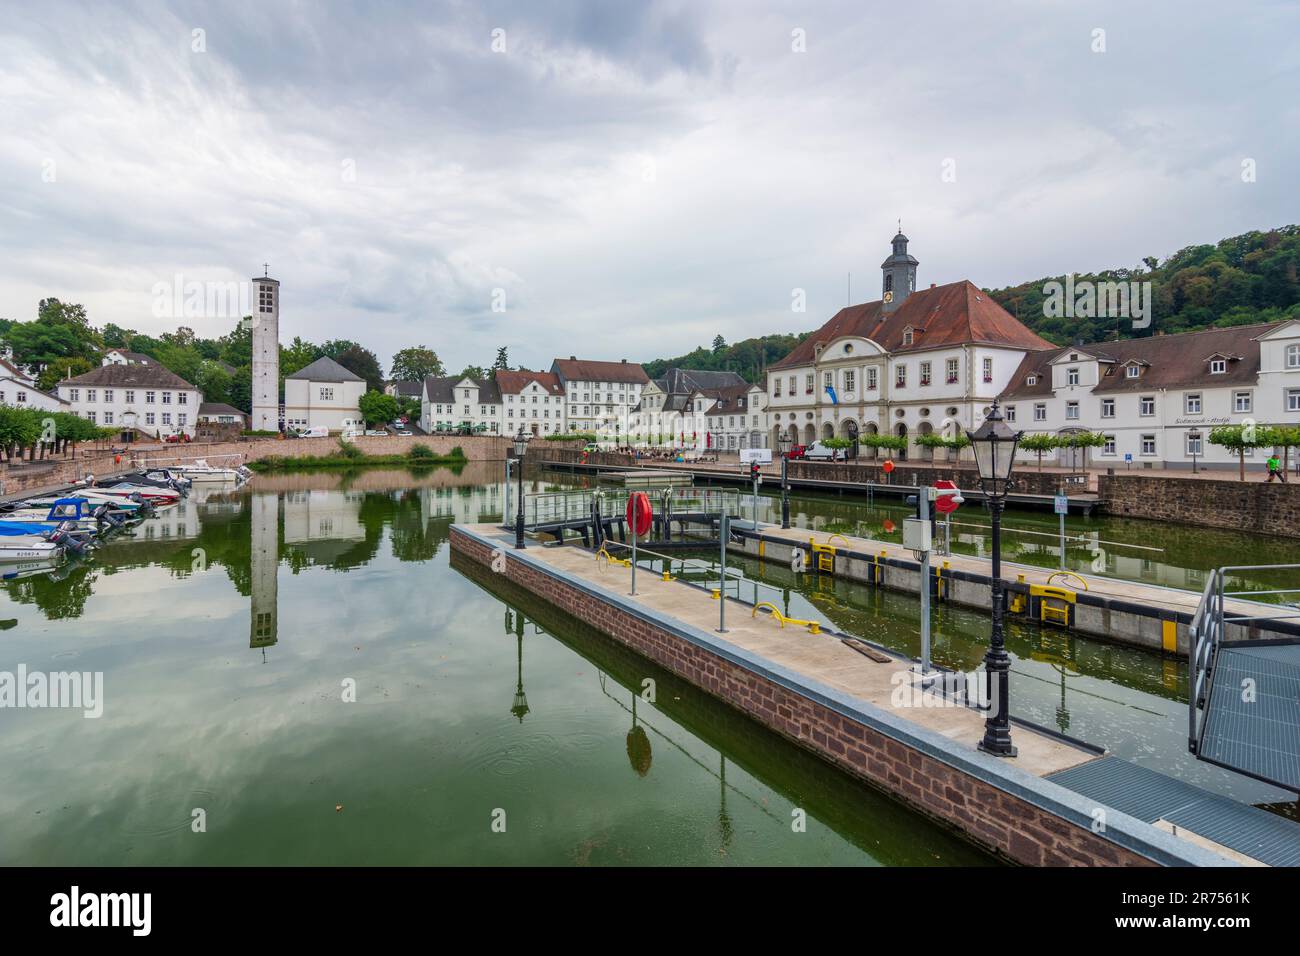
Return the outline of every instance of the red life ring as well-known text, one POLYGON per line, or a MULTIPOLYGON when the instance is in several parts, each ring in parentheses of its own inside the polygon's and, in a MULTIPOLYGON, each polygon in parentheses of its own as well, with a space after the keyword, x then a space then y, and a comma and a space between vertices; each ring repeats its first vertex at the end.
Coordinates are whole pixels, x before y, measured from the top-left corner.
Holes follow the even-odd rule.
POLYGON ((626 512, 626 519, 634 534, 639 536, 644 534, 650 529, 652 522, 652 508, 648 496, 643 492, 633 492, 629 497, 626 512))
POLYGON ((889 459, 887 459, 882 466, 883 471, 887 474, 891 473, 895 469, 895 465, 893 461, 889 459))

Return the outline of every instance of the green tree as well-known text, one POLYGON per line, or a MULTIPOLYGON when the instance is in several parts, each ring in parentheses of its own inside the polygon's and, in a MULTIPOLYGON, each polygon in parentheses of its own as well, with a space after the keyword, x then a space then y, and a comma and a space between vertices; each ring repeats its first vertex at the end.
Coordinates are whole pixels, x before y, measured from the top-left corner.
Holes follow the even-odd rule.
POLYGON ((377 390, 371 390, 363 394, 359 401, 360 411, 368 424, 383 424, 393 421, 398 417, 399 409, 398 402, 394 397, 377 390))
POLYGON ((342 366, 365 380, 369 389, 374 390, 382 390, 384 383, 383 370, 374 353, 354 343, 334 358, 342 366))
POLYGON ((479 366, 472 366, 466 366, 459 376, 462 378, 469 378, 481 384, 488 380, 488 372, 483 368, 479 366))
POLYGON ((58 382, 69 377, 74 377, 91 371, 93 367, 90 361, 79 356, 57 358, 49 363, 37 378, 37 386, 43 391, 50 391, 56 387, 58 382))
POLYGON ((390 371, 391 378, 396 381, 420 381, 429 376, 441 376, 446 373, 442 362, 434 351, 421 345, 400 350, 394 354, 390 371))
POLYGON ((1242 482, 1246 480, 1244 458, 1246 450, 1261 447, 1272 447, 1275 443, 1275 429, 1257 425, 1226 425, 1213 428, 1208 438, 1209 443, 1223 447, 1238 454, 1239 458, 1239 477, 1242 482))
POLYGON ((492 367, 493 371, 509 370, 509 365, 507 347, 503 346, 498 349, 496 357, 492 367))
POLYGON ((1061 442, 1060 436, 1047 433, 1033 433, 1021 435, 1018 447, 1023 450, 1027 450, 1036 453, 1038 461, 1038 471, 1042 471, 1042 461, 1044 453, 1054 450, 1060 446, 1061 442))

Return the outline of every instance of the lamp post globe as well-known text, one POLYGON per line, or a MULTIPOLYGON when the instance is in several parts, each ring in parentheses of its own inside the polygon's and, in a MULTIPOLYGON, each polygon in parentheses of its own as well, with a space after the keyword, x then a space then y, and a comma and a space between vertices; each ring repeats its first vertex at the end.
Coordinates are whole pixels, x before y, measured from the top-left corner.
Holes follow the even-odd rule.
POLYGON ((781 457, 781 479, 782 501, 781 513, 782 519, 782 528, 787 530, 790 526, 789 515, 788 475, 788 456, 793 443, 789 430, 784 430, 779 434, 778 445, 781 457))
POLYGON ((515 548, 524 550, 524 522, 525 518, 523 484, 524 457, 526 452, 528 440, 521 425, 513 441, 514 455, 518 477, 518 504, 515 525, 515 548))
POLYGON ((1015 757, 1018 750, 1012 745, 1009 726, 1009 682, 1010 658, 1006 650, 1003 628, 1005 593, 1001 572, 1000 521, 1006 495, 1009 491, 1016 450, 1022 434, 1006 424, 996 399, 983 423, 976 430, 967 432, 975 457, 982 489, 985 495, 991 518, 992 549, 991 558, 992 624, 990 644, 984 659, 992 708, 979 749, 996 756, 1015 757))

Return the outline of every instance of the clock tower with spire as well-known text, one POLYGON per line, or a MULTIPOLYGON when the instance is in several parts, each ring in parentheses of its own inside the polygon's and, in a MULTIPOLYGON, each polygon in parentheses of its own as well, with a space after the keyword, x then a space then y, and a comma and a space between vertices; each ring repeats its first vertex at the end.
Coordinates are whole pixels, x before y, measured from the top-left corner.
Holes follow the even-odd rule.
POLYGON ((915 290, 918 260, 907 252, 908 238, 902 233, 900 221, 898 233, 892 239, 892 253, 882 264, 882 299, 884 312, 891 312, 915 290))

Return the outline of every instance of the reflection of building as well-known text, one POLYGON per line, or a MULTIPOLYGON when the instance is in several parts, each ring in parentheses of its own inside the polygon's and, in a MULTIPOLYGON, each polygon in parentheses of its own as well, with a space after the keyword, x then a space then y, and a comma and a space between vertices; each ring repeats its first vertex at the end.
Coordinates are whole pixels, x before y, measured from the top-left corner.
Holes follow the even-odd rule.
POLYGON ((250 501, 250 571, 251 577, 250 648, 264 648, 277 642, 279 498, 275 493, 252 494, 250 501))
POLYGON ((461 486, 429 487, 418 490, 422 517, 426 521, 449 518, 458 523, 478 523, 484 521, 502 519, 501 486, 495 483, 482 487, 461 486))
POLYGON ((304 490, 285 493, 284 498, 284 543, 294 546, 308 556, 313 564, 329 564, 351 548, 355 542, 363 540, 366 534, 359 512, 366 493, 353 491, 321 490, 304 490))

